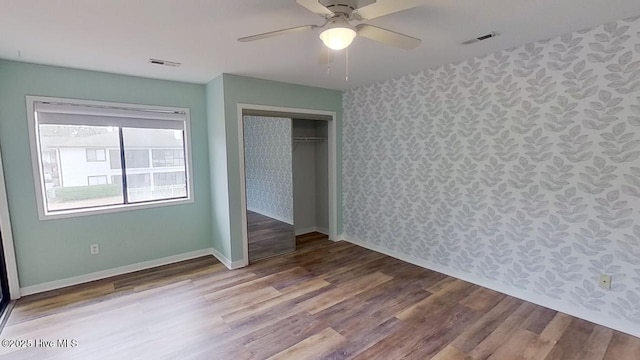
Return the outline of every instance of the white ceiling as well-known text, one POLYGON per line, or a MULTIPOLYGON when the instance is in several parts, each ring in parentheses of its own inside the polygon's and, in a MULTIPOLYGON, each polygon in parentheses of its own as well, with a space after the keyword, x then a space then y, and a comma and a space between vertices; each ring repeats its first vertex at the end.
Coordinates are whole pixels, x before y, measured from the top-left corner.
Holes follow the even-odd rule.
POLYGON ((326 66, 318 63, 322 45, 316 30, 249 43, 236 43, 238 37, 307 24, 322 24, 323 19, 290 0, 0 0, 0 58, 28 62, 187 82, 206 83, 223 72, 294 83, 336 89, 345 89, 406 73, 468 58, 620 19, 640 15, 640 0, 427 0, 426 5, 373 20, 369 23, 421 38, 423 42, 417 49, 410 51, 401 50, 360 38, 355 40, 349 50, 350 80, 345 81, 344 51, 337 53, 328 75, 326 66), (500 37, 463 47, 460 42, 492 31, 500 33, 500 37), (150 57, 183 63, 179 69, 148 64, 150 57))

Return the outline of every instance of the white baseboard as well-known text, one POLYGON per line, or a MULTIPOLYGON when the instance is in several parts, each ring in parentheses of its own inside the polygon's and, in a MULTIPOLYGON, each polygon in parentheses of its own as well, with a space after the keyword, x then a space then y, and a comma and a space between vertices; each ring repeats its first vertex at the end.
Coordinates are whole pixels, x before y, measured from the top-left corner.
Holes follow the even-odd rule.
POLYGON ((573 316, 616 330, 629 334, 636 337, 640 337, 640 327, 635 325, 618 320, 604 314, 595 313, 578 307, 570 303, 563 301, 551 299, 534 293, 524 291, 507 286, 501 283, 482 278, 474 274, 462 272, 458 270, 444 267, 436 263, 394 251, 356 239, 348 235, 344 234, 340 237, 346 241, 383 254, 393 257, 412 264, 448 275, 504 294, 573 316))
POLYGON ((254 212, 273 219, 286 223, 290 225, 294 225, 294 221, 291 219, 286 219, 280 216, 261 210, 253 208, 247 208, 247 210, 254 212))
POLYGON ((314 232, 318 232, 327 235, 330 233, 327 229, 320 227, 306 227, 308 228, 296 229, 295 234, 297 236, 314 232))
POLYGON ((232 261, 215 249, 212 249, 212 255, 215 257, 224 265, 230 270, 241 268, 247 266, 247 265, 244 259, 233 261, 232 261))
POLYGON ((68 278, 24 287, 23 286, 20 290, 22 296, 58 289, 83 283, 94 281, 110 277, 170 264, 212 254, 215 249, 209 248, 162 258, 119 267, 68 278))

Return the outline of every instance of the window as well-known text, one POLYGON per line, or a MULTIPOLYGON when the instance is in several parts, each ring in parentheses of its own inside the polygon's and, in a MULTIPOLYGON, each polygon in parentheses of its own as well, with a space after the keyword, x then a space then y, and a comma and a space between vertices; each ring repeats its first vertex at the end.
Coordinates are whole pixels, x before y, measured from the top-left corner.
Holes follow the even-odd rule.
POLYGON ((153 167, 165 167, 184 166, 184 151, 181 149, 176 149, 168 150, 152 150, 153 167))
POLYGON ((28 96, 30 137, 32 141, 32 154, 37 190, 40 219, 73 216, 85 213, 106 212, 176 203, 192 202, 189 163, 186 155, 189 148, 188 127, 189 120, 188 109, 163 108, 144 106, 28 96), (157 163, 159 167, 171 167, 171 173, 150 173, 157 163))
POLYGON ((106 161, 105 150, 103 149, 86 149, 86 161, 89 162, 101 162, 106 161))
MULTIPOLYGON (((126 158, 126 166, 129 168, 150 168, 149 155, 149 150, 129 150, 125 152, 126 158)), ((155 131, 160 131, 159 129, 155 131)))
POLYGON ((183 172, 168 172, 164 173, 154 173, 154 184, 157 186, 167 186, 184 185, 186 180, 183 172))
POLYGON ((88 176, 88 184, 89 186, 100 185, 106 185, 107 183, 107 176, 105 175, 101 176, 88 176))
POLYGON ((111 169, 120 169, 121 167, 121 154, 119 149, 117 150, 109 150, 110 166, 111 169))

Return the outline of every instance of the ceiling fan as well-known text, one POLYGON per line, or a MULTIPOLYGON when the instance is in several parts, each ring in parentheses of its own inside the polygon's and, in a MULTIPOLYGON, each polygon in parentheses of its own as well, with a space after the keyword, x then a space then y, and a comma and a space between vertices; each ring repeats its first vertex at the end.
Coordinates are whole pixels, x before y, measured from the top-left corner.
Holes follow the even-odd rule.
POLYGON ((364 23, 358 24, 354 26, 349 23, 356 20, 362 22, 418 6, 423 5, 427 0, 296 0, 296 2, 311 11, 325 18, 325 23, 321 25, 307 25, 280 30, 239 38, 238 41, 243 42, 253 41, 281 35, 321 28, 320 38, 327 47, 334 50, 341 50, 347 48, 352 42, 356 36, 360 36, 389 45, 408 50, 414 49, 420 44, 421 40, 417 38, 364 23))

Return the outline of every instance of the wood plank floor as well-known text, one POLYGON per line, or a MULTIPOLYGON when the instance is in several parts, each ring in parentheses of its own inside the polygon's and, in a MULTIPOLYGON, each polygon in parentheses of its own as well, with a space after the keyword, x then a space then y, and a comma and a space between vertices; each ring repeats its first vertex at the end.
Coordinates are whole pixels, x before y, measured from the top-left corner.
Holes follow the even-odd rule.
POLYGON ((252 262, 295 251, 296 247, 295 232, 294 226, 251 211, 247 211, 249 261, 252 262))
POLYGON ((5 339, 75 339, 79 344, 72 348, 0 348, 0 359, 383 359, 523 359, 636 360, 640 358, 640 339, 388 257, 345 242, 330 243, 323 234, 299 237, 296 252, 262 261, 246 268, 229 271, 210 256, 42 294, 26 297, 18 302, 1 337, 5 339))

